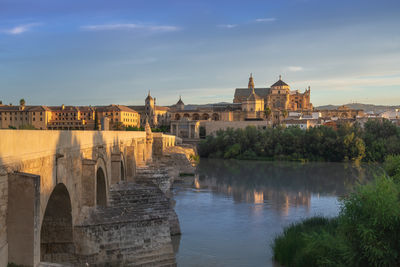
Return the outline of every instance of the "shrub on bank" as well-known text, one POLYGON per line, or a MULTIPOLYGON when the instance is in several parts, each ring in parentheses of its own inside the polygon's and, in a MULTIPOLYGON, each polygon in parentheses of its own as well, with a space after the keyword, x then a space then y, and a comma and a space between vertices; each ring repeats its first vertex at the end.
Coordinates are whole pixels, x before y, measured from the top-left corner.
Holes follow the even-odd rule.
POLYGON ((384 167, 388 175, 383 175, 366 185, 358 186, 356 190, 343 199, 339 216, 331 219, 318 217, 308 219, 285 228, 282 234, 276 237, 272 246, 275 260, 285 266, 400 266, 400 181, 396 178, 400 173, 400 156, 387 156, 384 167))
POLYGON ((341 258, 336 256, 342 254, 340 240, 336 236, 338 223, 336 218, 313 217, 305 220, 299 223, 293 224, 283 230, 283 234, 276 238, 273 245, 274 259, 284 266, 339 266, 343 263, 337 261, 341 258))

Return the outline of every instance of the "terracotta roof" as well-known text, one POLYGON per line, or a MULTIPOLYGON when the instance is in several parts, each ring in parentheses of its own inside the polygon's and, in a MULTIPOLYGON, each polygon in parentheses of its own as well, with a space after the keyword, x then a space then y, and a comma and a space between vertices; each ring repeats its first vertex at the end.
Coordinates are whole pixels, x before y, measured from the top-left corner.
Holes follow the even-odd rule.
POLYGON ((159 106, 155 106, 156 110, 164 111, 168 111, 170 108, 169 107, 159 106))
POLYGON ((111 104, 113 105, 105 106, 98 106, 97 109, 98 110, 102 112, 109 111, 117 111, 132 112, 137 113, 136 111, 126 106, 121 105, 117 105, 111 104))
POLYGON ((49 108, 45 106, 25 106, 23 110, 21 110, 19 105, 17 106, 2 105, 1 107, 0 105, 0 111, 22 111, 26 112, 31 111, 44 111, 49 110, 49 108))
POLYGON ((138 112, 144 111, 145 107, 146 106, 143 105, 139 106, 126 106, 129 108, 134 110, 138 112))

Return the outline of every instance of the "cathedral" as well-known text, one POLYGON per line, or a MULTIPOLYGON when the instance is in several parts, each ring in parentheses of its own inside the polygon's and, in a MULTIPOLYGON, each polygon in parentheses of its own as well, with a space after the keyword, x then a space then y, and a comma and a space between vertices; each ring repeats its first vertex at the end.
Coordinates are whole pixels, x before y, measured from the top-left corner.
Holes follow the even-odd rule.
POLYGON ((248 84, 248 88, 236 88, 234 96, 233 103, 241 103, 244 107, 243 111, 247 111, 252 108, 258 111, 263 111, 268 109, 272 111, 276 110, 297 111, 312 110, 313 106, 310 102, 310 86, 304 93, 300 93, 299 90, 292 91, 289 85, 282 81, 281 76, 280 76, 278 81, 273 84, 270 88, 255 88, 254 80, 251 73, 248 84))
POLYGON ((310 87, 302 93, 297 90, 291 90, 290 86, 283 81, 280 76, 278 81, 269 87, 261 88, 256 88, 252 74, 250 74, 249 80, 247 88, 236 88, 234 95, 233 103, 227 104, 219 104, 191 110, 185 109, 181 98, 174 107, 173 105, 170 110, 171 114, 171 120, 180 120, 184 118, 195 121, 201 120, 222 121, 249 121, 254 120, 258 121, 267 120, 278 121, 287 116, 288 112, 292 111, 312 113, 313 107, 310 101, 310 87))

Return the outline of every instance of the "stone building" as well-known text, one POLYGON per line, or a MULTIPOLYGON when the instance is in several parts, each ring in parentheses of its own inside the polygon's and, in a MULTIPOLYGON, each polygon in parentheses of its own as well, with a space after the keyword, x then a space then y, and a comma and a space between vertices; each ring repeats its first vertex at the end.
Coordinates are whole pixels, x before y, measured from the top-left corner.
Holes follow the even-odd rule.
POLYGON ((120 105, 108 105, 110 106, 97 107, 96 110, 98 116, 98 120, 102 121, 101 120, 106 117, 109 119, 110 127, 111 130, 116 128, 120 126, 127 127, 140 127, 141 123, 140 122, 140 116, 138 112, 126 106, 120 105))
POLYGON ((4 129, 9 128, 16 128, 33 127, 37 129, 62 130, 95 130, 96 126, 100 130, 100 121, 104 118, 108 118, 110 122, 110 130, 118 123, 124 127, 130 126, 135 127, 140 127, 140 120, 139 113, 125 106, 119 105, 113 105, 96 107, 86 106, 29 106, 21 105, 17 106, 7 105, 0 105, 0 128, 4 129), (96 115, 97 117, 97 126, 96 123, 96 115))
POLYGON ((151 127, 168 126, 170 125, 170 120, 171 116, 169 112, 169 107, 160 106, 156 105, 156 98, 153 98, 150 94, 150 90, 145 100, 145 105, 143 106, 129 106, 129 108, 136 110, 140 115, 140 121, 141 125, 145 125, 147 119, 151 127))
POLYGON ((273 84, 270 88, 255 88, 254 80, 251 74, 250 76, 248 86, 248 88, 236 88, 233 103, 245 103, 248 97, 254 92, 256 95, 264 100, 264 105, 263 110, 266 110, 268 107, 271 111, 280 110, 294 111, 301 110, 312 110, 313 107, 310 101, 310 86, 303 94, 298 90, 293 91, 288 84, 283 81, 280 76, 278 81, 273 84))
POLYGON ((53 106, 47 107, 50 111, 51 115, 47 123, 47 129, 52 130, 93 130, 95 126, 95 108, 91 107, 86 107, 68 106, 63 105, 59 106, 53 106))
POLYGON ((22 128, 25 126, 32 126, 38 129, 47 129, 47 122, 51 119, 52 115, 51 111, 48 107, 44 106, 29 106, 21 105, 17 106, 9 105, 0 105, 0 129, 11 128, 22 128))
POLYGON ((236 88, 234 95, 233 103, 212 105, 205 108, 200 108, 191 110, 185 109, 184 104, 181 98, 170 110, 172 121, 178 121, 184 118, 196 121, 200 120, 207 121, 243 121, 266 120, 271 120, 275 122, 279 122, 284 118, 284 114, 290 111, 311 112, 313 107, 310 101, 310 88, 306 89, 304 93, 300 93, 298 90, 294 91, 290 89, 290 86, 285 83, 281 78, 269 88, 256 88, 252 74, 250 74, 249 80, 247 88, 236 88))

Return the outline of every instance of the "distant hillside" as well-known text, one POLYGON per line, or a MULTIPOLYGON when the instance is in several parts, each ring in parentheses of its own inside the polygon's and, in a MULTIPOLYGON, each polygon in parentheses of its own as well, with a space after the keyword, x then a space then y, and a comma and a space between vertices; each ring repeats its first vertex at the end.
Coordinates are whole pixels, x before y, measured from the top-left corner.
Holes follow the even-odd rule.
MULTIPOLYGON (((400 108, 400 104, 399 106, 392 106, 378 105, 368 104, 356 103, 352 103, 350 104, 346 104, 344 105, 352 109, 360 109, 366 111, 364 112, 369 112, 371 111, 375 113, 380 113, 385 111, 392 110, 398 108, 400 108)), ((340 107, 340 105, 325 105, 323 106, 319 106, 315 108, 318 109, 329 109, 327 110, 334 109, 340 107)))

